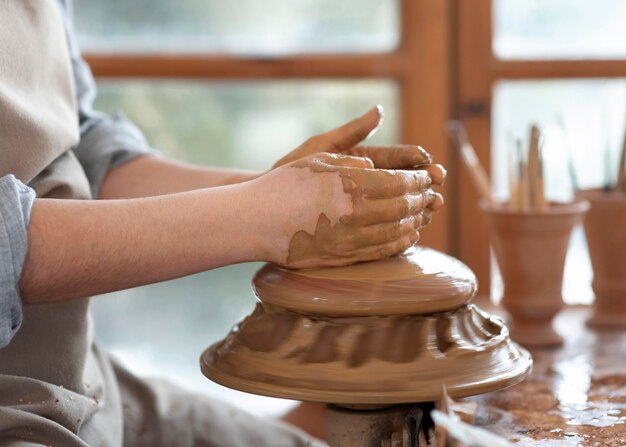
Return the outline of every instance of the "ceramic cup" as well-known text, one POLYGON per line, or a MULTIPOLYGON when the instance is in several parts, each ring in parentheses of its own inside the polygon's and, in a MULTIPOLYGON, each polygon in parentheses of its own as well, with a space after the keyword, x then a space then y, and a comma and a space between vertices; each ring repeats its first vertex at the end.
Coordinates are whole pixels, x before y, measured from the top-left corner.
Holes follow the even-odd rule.
POLYGON ((514 211, 501 204, 493 205, 482 203, 481 207, 486 216, 490 231, 490 240, 498 263, 504 286, 502 304, 509 314, 509 327, 512 338, 524 346, 533 347, 548 347, 562 345, 562 338, 553 328, 553 320, 564 305, 561 292, 565 260, 572 229, 581 221, 584 214, 589 208, 589 203, 581 198, 570 204, 553 203, 547 212, 531 211, 514 211))
POLYGON ((584 227, 593 269, 594 277, 592 285, 595 296, 595 301, 592 314, 588 321, 588 325, 595 328, 622 329, 626 328, 626 192, 607 192, 597 189, 579 191, 577 196, 590 202, 591 207, 584 220, 584 227))

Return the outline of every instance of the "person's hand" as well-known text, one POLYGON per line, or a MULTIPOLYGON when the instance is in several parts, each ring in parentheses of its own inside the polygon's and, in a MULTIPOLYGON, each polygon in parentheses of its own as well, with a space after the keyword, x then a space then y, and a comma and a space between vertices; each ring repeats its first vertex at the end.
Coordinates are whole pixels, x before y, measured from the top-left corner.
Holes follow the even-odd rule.
POLYGON ((273 169, 319 152, 324 152, 370 158, 376 168, 387 169, 408 169, 420 167, 429 171, 436 183, 440 183, 443 179, 445 172, 440 165, 432 165, 433 159, 421 146, 409 145, 375 146, 358 146, 361 142, 373 134, 380 126, 383 120, 383 110, 381 106, 376 106, 360 117, 353 120, 344 125, 327 132, 312 137, 274 164, 273 169))
MULTIPOLYGON (((430 188, 434 180, 427 170, 392 170, 376 169, 369 158, 327 153, 317 153, 275 169, 248 184, 258 216, 258 225, 256 249, 260 259, 272 262, 290 268, 307 268, 344 265, 388 257, 402 252, 419 240, 418 230, 430 222, 431 214, 443 205, 443 198, 430 188)), ((444 174, 439 171, 441 183, 444 174)))

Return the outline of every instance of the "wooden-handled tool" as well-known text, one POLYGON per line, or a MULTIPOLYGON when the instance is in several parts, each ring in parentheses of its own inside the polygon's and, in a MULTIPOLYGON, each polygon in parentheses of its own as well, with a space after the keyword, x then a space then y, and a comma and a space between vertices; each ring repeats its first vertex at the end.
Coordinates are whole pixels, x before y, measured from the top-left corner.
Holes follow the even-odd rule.
MULTIPOLYGON (((519 169, 519 150, 510 150, 508 153, 508 166, 509 188, 509 207, 513 210, 519 210, 521 207, 520 174, 519 169)), ((514 141, 518 146, 514 147, 521 147, 519 140, 514 141)), ((513 144, 511 144, 512 148, 513 144)))
POLYGON ((528 156, 528 187, 529 205, 531 209, 542 211, 548 210, 548 204, 545 198, 543 170, 542 143, 542 136, 541 132, 537 126, 533 125, 530 132, 530 140, 528 156))
POLYGON ((517 192, 519 195, 519 209, 525 211, 530 210, 530 191, 529 176, 527 158, 524 158, 524 153, 521 140, 517 140, 518 168, 518 185, 517 192))
POLYGON ((481 165, 473 147, 469 141, 464 127, 462 123, 458 121, 449 121, 446 126, 446 130, 448 135, 455 143, 461 155, 461 158, 464 164, 468 169, 469 174, 481 197, 491 204, 495 203, 491 190, 489 178, 481 165))

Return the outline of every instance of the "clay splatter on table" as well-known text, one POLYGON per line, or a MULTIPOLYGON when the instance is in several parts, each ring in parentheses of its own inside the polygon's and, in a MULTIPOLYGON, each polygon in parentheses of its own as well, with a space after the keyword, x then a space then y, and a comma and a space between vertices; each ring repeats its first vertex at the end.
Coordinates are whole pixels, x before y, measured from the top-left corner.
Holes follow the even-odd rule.
POLYGON ((559 349, 531 351, 535 361, 533 373, 527 380, 509 389, 471 398, 480 404, 475 423, 496 433, 521 446, 563 447, 568 446, 626 446, 626 332, 610 331, 597 332, 586 328, 584 321, 590 310, 584 307, 571 307, 561 313, 556 322, 557 329, 564 336, 565 344, 559 349))

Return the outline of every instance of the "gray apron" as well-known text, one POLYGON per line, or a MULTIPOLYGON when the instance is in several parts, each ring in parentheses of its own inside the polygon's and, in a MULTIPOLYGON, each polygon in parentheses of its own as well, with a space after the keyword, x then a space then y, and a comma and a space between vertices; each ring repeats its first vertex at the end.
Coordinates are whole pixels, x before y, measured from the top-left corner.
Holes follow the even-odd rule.
MULTIPOLYGON (((8 346, 0 350, 0 446, 195 446, 301 446, 317 444, 299 431, 278 422, 258 418, 226 405, 182 391, 167 383, 140 380, 114 362, 94 344, 88 298, 57 304, 24 306, 22 326, 8 346)), ((64 30, 56 3, 52 0, 0 0, 0 176, 12 174, 35 190, 39 198, 90 199, 89 183, 71 148, 78 142, 79 135, 75 96, 64 30)))

